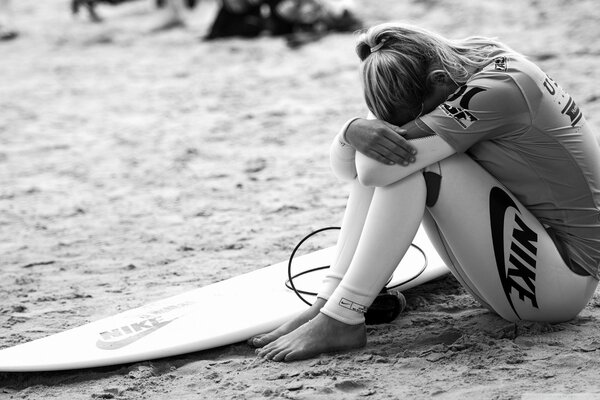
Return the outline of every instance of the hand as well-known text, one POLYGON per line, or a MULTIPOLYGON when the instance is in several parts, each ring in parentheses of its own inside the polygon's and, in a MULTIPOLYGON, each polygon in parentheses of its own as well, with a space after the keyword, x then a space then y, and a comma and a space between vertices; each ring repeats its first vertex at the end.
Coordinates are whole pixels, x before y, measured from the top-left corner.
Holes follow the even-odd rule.
POLYGON ((406 166, 415 161, 416 149, 402 136, 406 131, 396 126, 381 120, 377 120, 357 119, 349 125, 345 135, 346 139, 353 148, 365 155, 382 163, 390 165, 397 164, 406 166))

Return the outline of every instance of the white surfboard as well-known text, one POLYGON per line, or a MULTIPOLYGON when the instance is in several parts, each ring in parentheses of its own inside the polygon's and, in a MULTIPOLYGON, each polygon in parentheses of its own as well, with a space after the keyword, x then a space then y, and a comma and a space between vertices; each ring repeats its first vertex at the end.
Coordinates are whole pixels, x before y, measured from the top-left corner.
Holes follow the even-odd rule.
MULTIPOLYGON (((53 335, 9 348, 0 351, 0 371, 44 371, 86 368, 141 361, 209 349, 246 340, 255 335, 272 330, 308 307, 285 284, 287 277, 287 260, 258 270, 187 292, 53 335)), ((387 286, 399 285, 398 290, 405 290, 444 275, 448 271, 421 227, 414 242, 423 252, 412 246, 402 261, 387 286)), ((296 258, 293 263, 294 274, 312 268, 331 264, 335 249, 331 247, 296 258)), ((319 271, 301 276, 293 281, 297 289, 316 292, 326 271, 319 271)))

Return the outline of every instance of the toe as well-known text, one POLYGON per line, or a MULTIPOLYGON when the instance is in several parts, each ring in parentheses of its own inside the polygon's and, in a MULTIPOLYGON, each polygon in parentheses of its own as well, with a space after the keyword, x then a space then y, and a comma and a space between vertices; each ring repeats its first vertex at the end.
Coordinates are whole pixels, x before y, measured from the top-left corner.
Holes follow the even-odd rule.
POLYGON ((279 354, 281 350, 278 348, 276 348, 266 353, 267 354, 263 357, 269 360, 272 360, 279 354))
POLYGON ((265 358, 270 359, 269 355, 278 349, 277 342, 273 342, 261 348, 257 349, 257 354, 261 357, 265 358))
POLYGON ((247 342, 250 346, 257 347, 261 347, 264 345, 262 340, 264 336, 265 335, 260 335, 258 336, 257 336, 250 338, 247 342))
POLYGON ((306 353, 302 350, 295 350, 287 353, 283 361, 288 362, 306 359, 307 358, 306 353))
POLYGON ((264 347, 263 349, 257 349, 256 352, 257 356, 262 358, 266 358, 266 356, 268 353, 268 351, 265 351, 264 347))
POLYGON ((272 360, 278 362, 284 361, 285 360, 287 355, 289 352, 289 350, 285 349, 284 349, 273 355, 272 360))
POLYGON ((269 334, 264 334, 253 338, 253 343, 254 347, 263 347, 275 341, 277 338, 276 336, 269 334))

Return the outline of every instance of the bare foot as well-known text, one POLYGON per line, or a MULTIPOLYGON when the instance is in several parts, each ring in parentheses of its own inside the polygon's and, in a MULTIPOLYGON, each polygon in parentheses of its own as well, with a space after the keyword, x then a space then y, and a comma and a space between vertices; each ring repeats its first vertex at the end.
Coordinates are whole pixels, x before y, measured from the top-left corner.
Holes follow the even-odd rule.
POLYGON ((282 336, 293 331, 318 315, 320 310, 327 301, 318 297, 314 304, 307 310, 302 313, 298 316, 282 325, 276 329, 268 333, 256 336, 248 340, 248 344, 254 347, 260 348, 272 342, 282 336))
POLYGON ((264 358, 276 361, 292 361, 310 358, 323 353, 348 350, 366 346, 366 328, 364 324, 350 325, 340 322, 323 314, 319 313, 316 317, 290 333, 281 337, 257 351, 258 356, 264 358))

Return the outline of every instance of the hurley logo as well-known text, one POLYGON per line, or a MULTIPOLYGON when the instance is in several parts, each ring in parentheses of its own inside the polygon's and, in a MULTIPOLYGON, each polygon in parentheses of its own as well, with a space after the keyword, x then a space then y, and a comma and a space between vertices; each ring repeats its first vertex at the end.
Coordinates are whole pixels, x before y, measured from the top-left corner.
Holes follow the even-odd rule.
POLYGON ((470 102, 476 94, 487 91, 486 89, 478 87, 469 87, 466 85, 462 85, 456 92, 449 96, 445 103, 441 104, 439 107, 446 115, 452 118, 464 129, 468 128, 475 122, 479 120, 473 113, 469 111, 470 102), (448 104, 456 101, 460 98, 459 105, 453 104, 448 104))
POLYGON ((161 321, 161 317, 156 317, 143 320, 127 325, 122 326, 108 331, 101 332, 100 335, 101 338, 96 342, 96 346, 100 349, 107 350, 113 350, 121 348, 131 344, 167 325, 174 320, 161 321))
POLYGON ((467 110, 462 109, 451 105, 446 103, 440 105, 440 109, 448 116, 454 119, 463 129, 467 129, 470 126, 476 121, 478 120, 472 113, 467 110))
POLYGON ((527 226, 520 216, 518 207, 505 191, 495 186, 490 193, 490 211, 492 238, 495 258, 504 293, 511 307, 518 318, 520 317, 514 305, 511 293, 515 292, 520 300, 530 302, 533 307, 538 308, 535 283, 536 274, 537 234, 527 226), (514 228, 505 245, 505 217, 510 209, 514 209, 514 228))

